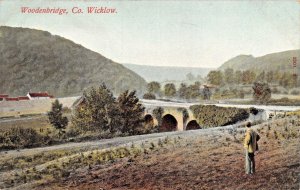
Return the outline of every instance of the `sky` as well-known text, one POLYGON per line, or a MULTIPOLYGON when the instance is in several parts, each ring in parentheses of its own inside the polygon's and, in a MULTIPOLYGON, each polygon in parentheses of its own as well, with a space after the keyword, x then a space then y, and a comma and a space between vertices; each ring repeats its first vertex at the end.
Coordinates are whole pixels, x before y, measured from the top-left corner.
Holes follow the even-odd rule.
POLYGON ((224 1, 218 0, 212 1, 113 1, 75 0, 71 1, 53 0, 0 0, 0 25, 31 28, 48 31, 53 34, 69 39, 114 61, 120 63, 129 63, 143 65, 196 67, 207 67, 214 68, 218 67, 226 61, 240 54, 252 55, 256 57, 271 53, 300 48, 300 2, 295 0, 267 1, 236 1, 224 1), (68 13, 63 15, 51 14, 27 14, 21 13, 21 7, 38 8, 56 8, 67 9, 68 13), (87 7, 104 7, 117 9, 115 14, 87 14, 87 7), (77 14, 71 12, 74 7, 82 9, 83 13, 77 14))

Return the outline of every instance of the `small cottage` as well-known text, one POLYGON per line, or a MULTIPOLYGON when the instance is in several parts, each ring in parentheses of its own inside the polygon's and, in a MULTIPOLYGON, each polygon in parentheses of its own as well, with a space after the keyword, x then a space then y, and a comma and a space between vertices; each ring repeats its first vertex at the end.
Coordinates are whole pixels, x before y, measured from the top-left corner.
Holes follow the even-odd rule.
POLYGON ((54 97, 50 95, 46 92, 37 92, 39 93, 33 92, 29 92, 28 94, 27 92, 27 96, 30 100, 34 100, 47 99, 53 98, 54 97))

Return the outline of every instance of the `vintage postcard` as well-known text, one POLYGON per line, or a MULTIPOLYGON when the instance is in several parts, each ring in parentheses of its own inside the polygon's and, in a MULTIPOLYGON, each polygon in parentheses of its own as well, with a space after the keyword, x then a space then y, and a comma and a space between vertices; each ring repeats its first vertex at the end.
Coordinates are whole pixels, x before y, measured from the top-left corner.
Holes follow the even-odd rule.
POLYGON ((296 0, 260 1, 244 0, 196 0, 192 1, 176 0, 115 0, 0 0, 0 189, 63 189, 96 189, 100 190, 119 189, 204 190, 269 189, 299 189, 300 181, 300 77, 300 2, 296 0))

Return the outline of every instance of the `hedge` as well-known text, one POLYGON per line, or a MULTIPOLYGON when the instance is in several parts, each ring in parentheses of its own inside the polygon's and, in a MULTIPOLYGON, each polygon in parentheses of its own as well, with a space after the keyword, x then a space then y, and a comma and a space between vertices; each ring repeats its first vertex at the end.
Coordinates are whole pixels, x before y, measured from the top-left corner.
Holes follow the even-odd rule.
POLYGON ((194 116, 197 120, 198 124, 202 127, 207 128, 213 127, 230 125, 243 120, 247 119, 249 116, 249 109, 236 108, 230 107, 220 107, 213 105, 194 105, 189 108, 193 111, 194 116))

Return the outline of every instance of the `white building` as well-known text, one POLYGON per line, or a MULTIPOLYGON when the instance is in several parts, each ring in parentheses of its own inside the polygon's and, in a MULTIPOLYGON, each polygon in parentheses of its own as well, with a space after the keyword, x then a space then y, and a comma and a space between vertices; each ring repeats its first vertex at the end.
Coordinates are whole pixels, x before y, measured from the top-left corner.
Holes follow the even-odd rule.
POLYGON ((45 99, 49 99, 54 97, 50 95, 46 92, 39 92, 37 93, 33 92, 29 92, 28 94, 27 92, 27 96, 30 100, 45 99))

